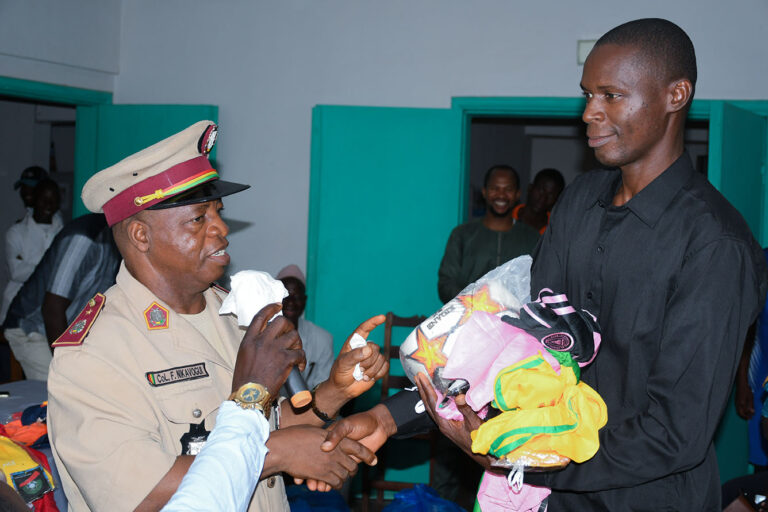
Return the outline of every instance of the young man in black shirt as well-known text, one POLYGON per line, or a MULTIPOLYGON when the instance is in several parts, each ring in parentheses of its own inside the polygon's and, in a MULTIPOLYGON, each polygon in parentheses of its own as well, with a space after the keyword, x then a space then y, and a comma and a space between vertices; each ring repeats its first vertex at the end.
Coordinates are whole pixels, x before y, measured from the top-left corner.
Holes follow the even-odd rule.
MULTIPOLYGON (((532 292, 547 287, 567 295, 573 306, 595 312, 602 329, 603 344, 593 364, 583 370, 582 378, 601 394, 608 407, 608 423, 600 432, 600 449, 592 459, 549 474, 526 473, 525 482, 552 488, 548 510, 720 510, 720 483, 713 442, 714 433, 727 403, 745 334, 763 305, 768 277, 761 251, 740 214, 692 166, 683 144, 684 125, 696 82, 696 62, 692 42, 679 27, 663 19, 644 19, 627 23, 608 32, 596 44, 585 63, 581 85, 587 101, 583 116, 590 145, 600 163, 615 170, 587 172, 563 192, 546 232, 533 257, 532 292)), ((413 429, 420 423, 408 407, 394 403, 374 408, 364 421, 350 420, 341 428, 355 437, 370 435, 372 440, 413 429), (373 416, 379 426, 374 434, 367 434, 373 416)), ((464 407, 470 422, 450 422, 436 418, 439 428, 467 451, 477 418, 464 407)), ((422 395, 431 406, 434 396, 423 378, 422 395)), ((475 457, 486 466, 489 460, 475 457)))

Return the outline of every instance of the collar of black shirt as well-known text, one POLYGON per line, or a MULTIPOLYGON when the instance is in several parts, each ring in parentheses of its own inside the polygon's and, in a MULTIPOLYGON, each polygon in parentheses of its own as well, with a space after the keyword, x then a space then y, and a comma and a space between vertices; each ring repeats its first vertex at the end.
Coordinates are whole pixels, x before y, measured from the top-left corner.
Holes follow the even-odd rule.
MULTIPOLYGON (((623 206, 616 208, 627 208, 652 229, 660 217, 683 186, 688 183, 695 171, 688 153, 684 151, 682 155, 668 168, 623 206)), ((588 209, 596 205, 603 208, 614 208, 611 203, 621 181, 621 172, 616 172, 615 178, 609 181, 593 203, 589 205, 588 209)))

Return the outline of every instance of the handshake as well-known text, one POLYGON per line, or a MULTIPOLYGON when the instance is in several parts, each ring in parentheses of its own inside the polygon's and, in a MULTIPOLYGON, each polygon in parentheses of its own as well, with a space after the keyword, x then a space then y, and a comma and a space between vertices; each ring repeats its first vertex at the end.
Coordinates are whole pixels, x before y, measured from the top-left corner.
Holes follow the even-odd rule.
MULTIPOLYGON (((324 428, 333 419, 344 404, 368 390, 388 371, 389 363, 375 343, 369 342, 357 348, 353 348, 361 338, 365 340, 373 329, 384 322, 385 315, 377 315, 365 321, 349 336, 332 366, 329 378, 312 390, 312 403, 300 409, 292 408, 287 401, 277 405, 279 429, 271 432, 266 443, 268 450, 261 475, 262 480, 282 472, 289 474, 299 483, 306 480, 309 489, 325 491, 340 487, 347 478, 355 474, 360 461, 373 466, 376 462, 375 452, 387 438, 358 436, 356 432, 336 431, 336 423, 324 428)), ((235 391, 247 383, 258 383, 265 387, 270 397, 276 397, 294 366, 303 371, 306 363, 299 336, 292 323, 283 316, 275 316, 280 310, 280 304, 270 304, 261 309, 254 317, 245 334, 238 352, 231 389, 235 391)))

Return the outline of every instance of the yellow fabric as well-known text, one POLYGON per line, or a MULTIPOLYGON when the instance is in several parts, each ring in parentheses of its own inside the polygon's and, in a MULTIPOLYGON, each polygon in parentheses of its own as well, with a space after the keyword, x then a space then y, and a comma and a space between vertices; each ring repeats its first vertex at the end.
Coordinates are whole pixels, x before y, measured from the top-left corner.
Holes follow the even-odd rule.
POLYGON ((582 462, 592 457, 599 447, 598 432, 607 422, 607 409, 603 400, 593 389, 583 382, 578 382, 571 368, 561 366, 561 375, 557 374, 541 356, 537 354, 501 371, 496 379, 494 406, 506 411, 485 423, 476 431, 472 433, 472 450, 476 453, 488 453, 514 461, 523 455, 540 454, 557 454, 578 462, 582 462))
POLYGON ((538 353, 504 369, 496 377, 494 387, 494 397, 493 406, 503 411, 509 411, 517 409, 531 409, 555 405, 562 395, 566 386, 576 385, 578 381, 571 367, 560 366, 560 376, 556 373, 549 363, 538 353))
POLYGON ((42 464, 34 460, 28 452, 18 444, 6 436, 0 436, 0 470, 4 473, 7 483, 12 486, 12 474, 29 470, 39 466, 45 474, 46 479, 51 487, 54 488, 53 479, 50 473, 44 468, 42 464))

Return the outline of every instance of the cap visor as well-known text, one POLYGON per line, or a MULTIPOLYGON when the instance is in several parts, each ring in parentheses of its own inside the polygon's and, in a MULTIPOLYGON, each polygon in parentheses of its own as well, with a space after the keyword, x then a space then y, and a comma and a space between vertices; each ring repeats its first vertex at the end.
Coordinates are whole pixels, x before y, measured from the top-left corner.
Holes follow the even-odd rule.
POLYGON ((197 204, 221 198, 250 188, 250 185, 242 184, 220 180, 209 181, 194 188, 167 199, 148 208, 152 210, 164 209, 193 204, 197 204))

